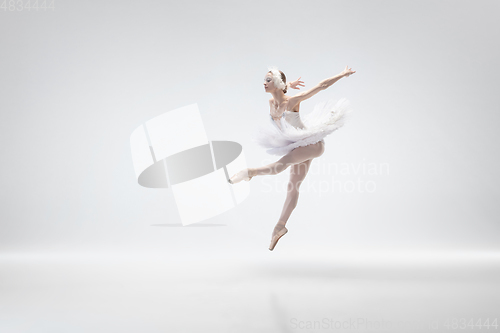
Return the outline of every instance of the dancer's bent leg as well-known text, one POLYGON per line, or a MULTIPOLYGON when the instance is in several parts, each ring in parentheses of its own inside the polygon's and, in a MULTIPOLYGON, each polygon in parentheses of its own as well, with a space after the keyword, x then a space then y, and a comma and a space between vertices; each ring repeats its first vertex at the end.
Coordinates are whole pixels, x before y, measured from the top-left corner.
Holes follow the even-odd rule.
POLYGON ((290 166, 296 164, 306 161, 310 159, 318 157, 322 155, 325 149, 323 140, 316 143, 302 147, 298 147, 294 149, 275 162, 264 166, 253 168, 249 168, 248 171, 249 176, 252 177, 258 175, 274 175, 279 173, 283 171, 290 166))

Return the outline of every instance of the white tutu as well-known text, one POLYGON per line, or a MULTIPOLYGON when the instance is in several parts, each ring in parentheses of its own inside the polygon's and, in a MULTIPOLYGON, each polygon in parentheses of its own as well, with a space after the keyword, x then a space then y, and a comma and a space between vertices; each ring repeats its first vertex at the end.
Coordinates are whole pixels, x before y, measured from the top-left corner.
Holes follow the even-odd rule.
POLYGON ((295 148, 314 144, 344 125, 348 113, 352 111, 350 107, 350 103, 347 99, 343 98, 336 103, 332 100, 328 100, 324 102, 317 103, 312 112, 304 114, 302 111, 298 112, 285 111, 280 119, 280 128, 269 114, 269 122, 262 126, 258 127, 252 136, 252 140, 264 148, 267 148, 266 152, 273 155, 285 155, 295 148))

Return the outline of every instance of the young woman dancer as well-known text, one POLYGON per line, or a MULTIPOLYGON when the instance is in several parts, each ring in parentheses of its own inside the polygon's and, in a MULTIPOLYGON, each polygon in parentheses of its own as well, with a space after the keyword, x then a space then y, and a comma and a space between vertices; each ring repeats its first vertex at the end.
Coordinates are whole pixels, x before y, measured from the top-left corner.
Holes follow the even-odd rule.
POLYGON ((348 101, 344 98, 333 104, 331 100, 327 102, 317 104, 312 112, 302 117, 299 117, 300 102, 309 98, 329 87, 340 79, 351 75, 356 72, 347 66, 340 74, 324 80, 311 89, 290 97, 285 95, 288 87, 295 89, 304 82, 299 79, 286 85, 286 75, 274 67, 270 68, 264 79, 264 89, 274 97, 269 100, 270 106, 270 126, 260 128, 252 138, 270 154, 283 156, 278 161, 261 167, 249 168, 240 171, 231 177, 227 182, 234 184, 243 180, 248 181, 253 177, 259 175, 274 175, 280 173, 291 165, 290 176, 285 203, 279 220, 273 231, 269 250, 273 250, 280 238, 289 231, 285 226, 298 201, 299 188, 307 174, 312 160, 322 155, 325 148, 324 138, 344 124, 346 115, 350 110, 348 101))

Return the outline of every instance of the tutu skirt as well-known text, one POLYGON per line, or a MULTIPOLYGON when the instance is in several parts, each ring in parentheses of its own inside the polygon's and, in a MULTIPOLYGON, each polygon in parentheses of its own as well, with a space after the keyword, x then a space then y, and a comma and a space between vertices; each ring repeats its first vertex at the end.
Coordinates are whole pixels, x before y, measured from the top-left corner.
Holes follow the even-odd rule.
POLYGON ((293 124, 287 121, 285 117, 280 118, 280 128, 270 116, 269 121, 263 126, 259 126, 254 132, 251 139, 266 150, 268 154, 281 156, 285 155, 295 148, 312 144, 322 141, 325 137, 341 127, 346 123, 347 115, 352 111, 350 103, 347 99, 343 98, 337 102, 330 100, 323 102, 317 103, 311 112, 307 113, 300 112, 300 118, 299 123, 293 124), (297 124, 304 125, 303 128, 297 124))

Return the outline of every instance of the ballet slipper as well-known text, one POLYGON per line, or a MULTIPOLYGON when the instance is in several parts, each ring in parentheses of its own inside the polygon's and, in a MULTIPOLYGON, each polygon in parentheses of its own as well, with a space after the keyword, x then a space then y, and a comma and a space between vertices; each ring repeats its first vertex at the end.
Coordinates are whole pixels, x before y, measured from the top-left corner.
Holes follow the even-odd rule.
POLYGON ((285 226, 284 227, 285 223, 278 222, 279 225, 283 225, 283 227, 283 228, 278 231, 272 238, 271 243, 269 249, 271 252, 274 249, 279 239, 283 236, 288 232, 287 228, 285 226))
POLYGON ((243 180, 248 181, 250 181, 253 177, 254 176, 250 177, 248 173, 248 168, 240 171, 231 177, 228 181, 231 184, 235 184, 243 180))

